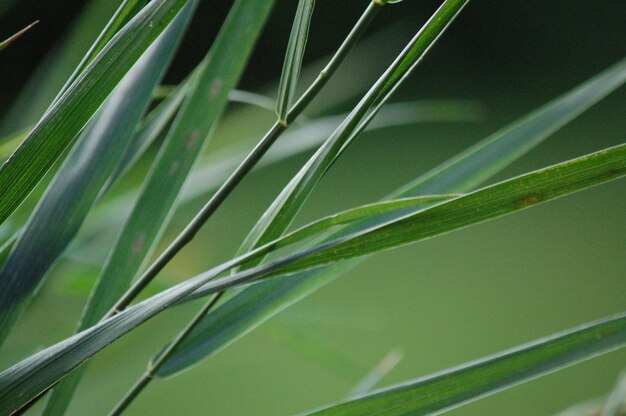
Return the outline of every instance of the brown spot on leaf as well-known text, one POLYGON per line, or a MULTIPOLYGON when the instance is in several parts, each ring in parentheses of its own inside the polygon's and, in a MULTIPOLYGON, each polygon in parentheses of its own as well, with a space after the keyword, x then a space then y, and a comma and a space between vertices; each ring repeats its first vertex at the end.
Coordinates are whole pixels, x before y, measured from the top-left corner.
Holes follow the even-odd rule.
POLYGON ((137 238, 134 243, 133 242, 132 249, 133 253, 137 255, 140 254, 144 247, 145 246, 146 238, 144 232, 137 237, 137 238))
POLYGON ((185 147, 188 149, 192 147, 193 147, 200 137, 199 131, 195 128, 187 137, 186 141, 185 142, 185 147))
POLYGON ((529 207, 534 205, 537 204, 542 201, 542 198, 538 195, 530 195, 523 198, 519 199, 515 202, 515 206, 517 209, 521 209, 529 207))
POLYGON ((209 92, 209 98, 212 99, 216 98, 222 90, 223 86, 223 81, 219 78, 215 79, 211 85, 209 92))
POLYGON ((169 170, 168 175, 171 176, 175 174, 178 169, 180 165, 180 162, 177 160, 175 160, 172 164, 169 170))

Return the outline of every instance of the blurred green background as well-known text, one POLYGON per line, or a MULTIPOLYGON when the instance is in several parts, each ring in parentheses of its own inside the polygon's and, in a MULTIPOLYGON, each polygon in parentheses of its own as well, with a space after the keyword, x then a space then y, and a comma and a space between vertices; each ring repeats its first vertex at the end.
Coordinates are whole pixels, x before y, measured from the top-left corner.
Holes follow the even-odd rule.
MULTIPOLYGON (((379 385, 385 385, 437 371, 626 309, 626 186, 622 180, 494 221, 371 258, 360 267, 271 320, 218 355, 174 379, 153 383, 130 410, 129 414, 293 415, 342 398, 390 351, 398 348, 404 357, 379 385)), ((426 123, 372 132, 361 137, 323 180, 298 219, 298 225, 348 207, 377 199, 520 116, 596 74, 625 55, 624 1, 474 1, 467 8, 399 93, 397 100, 456 98, 475 100, 485 110, 483 119, 469 123, 426 123)), ((83 25, 95 36, 117 4, 108 0, 4 2, 0 5, 0 38, 39 18, 40 25, 0 56, 0 106, 35 110, 14 112, 1 121, 4 133, 26 126, 43 109, 72 67, 56 68, 50 63, 63 52, 77 63, 91 39, 86 34, 70 48, 63 46, 83 13, 83 25), (20 95, 39 72, 51 88, 33 95, 20 95)), ((231 256, 246 232, 308 155, 300 155, 253 173, 160 280, 161 287, 193 275, 231 256)), ((626 364, 626 351, 603 356, 450 412, 459 415, 550 415, 580 401, 606 394, 626 364)), ((196 303, 165 313, 96 356, 71 408, 72 415, 105 414, 144 369, 147 359, 185 323, 197 308, 196 303)), ((384 9, 361 47, 311 108, 311 115, 347 111, 436 7, 437 1, 408 1, 384 9)), ((59 265, 0 353, 1 368, 71 334, 98 270, 63 260, 59 265)), ((624 88, 609 97, 496 178, 501 179, 625 141, 624 88)), ((283 0, 278 3, 241 84, 244 89, 273 94, 296 2, 283 0)), ((318 1, 306 58, 305 80, 336 47, 366 5, 366 1, 318 1)), ((166 82, 179 82, 206 52, 231 3, 204 0, 166 82)), ((209 152, 237 142, 249 146, 274 119, 270 113, 233 105, 216 135, 209 152)), ((180 209, 164 239, 171 239, 202 203, 201 199, 180 209)), ((141 167, 115 193, 141 180, 141 167)), ((102 235, 102 245, 115 233, 102 235)))

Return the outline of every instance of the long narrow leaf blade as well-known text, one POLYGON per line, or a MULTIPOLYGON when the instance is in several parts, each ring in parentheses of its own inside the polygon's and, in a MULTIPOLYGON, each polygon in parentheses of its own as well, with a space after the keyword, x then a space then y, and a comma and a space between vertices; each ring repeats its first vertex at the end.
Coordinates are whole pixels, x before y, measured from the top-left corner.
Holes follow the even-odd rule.
POLYGON ((625 346, 626 342, 626 315, 622 314, 616 317, 582 326, 472 363, 376 392, 367 396, 310 413, 319 416, 355 416, 374 414, 382 416, 427 415, 442 412, 560 369, 625 346))
MULTIPOLYGON (((55 345, 41 351, 0 373, 0 414, 17 411, 42 392, 106 346, 169 307, 184 300, 194 298, 190 294, 213 293, 276 274, 287 273, 381 250, 430 237, 515 211, 527 208, 537 203, 573 192, 626 175, 626 144, 595 153, 498 184, 391 222, 347 238, 334 241, 283 258, 275 262, 217 280, 211 280, 224 272, 250 259, 250 255, 234 259, 210 271, 171 288, 138 304, 55 345), (445 220, 430 227, 419 223, 432 218, 445 220), (468 209, 477 210, 481 215, 475 216, 473 222, 467 215, 468 209), (407 233, 403 226, 407 226, 413 233, 407 233), (512 194, 507 199, 506 194, 512 190, 512 194)), ((180 366, 180 362, 172 365, 180 366)))
POLYGON ((482 189, 422 211, 358 232, 353 236, 340 237, 328 243, 328 248, 281 268, 281 273, 288 273, 321 265, 325 262, 332 263, 336 261, 393 248, 439 235, 511 213, 580 190, 621 177, 626 174, 626 144, 618 146, 514 178, 482 189))
POLYGON ((246 238, 239 252, 245 252, 264 244, 280 236, 289 226, 319 181, 339 156, 372 119, 375 114, 407 77, 470 0, 446 0, 418 33, 414 37, 392 64, 372 87, 348 116, 329 138, 292 179, 266 211, 246 238))
POLYGON ((85 328, 97 322, 126 290, 133 278, 153 249, 167 223, 183 184, 193 165, 210 136, 211 131, 226 105, 229 91, 236 85, 274 2, 265 0, 238 0, 234 5, 210 53, 211 59, 206 61, 178 115, 156 160, 130 216, 123 229, 99 278, 81 327, 85 328))
POLYGON ((63 151, 73 140, 130 68, 177 14, 184 5, 187 0, 156 0, 151 2, 140 12, 114 37, 94 60, 45 114, 22 144, 0 168, 0 224, 4 221, 23 201, 63 151))
POLYGON ((0 285, 4 288, 0 293, 0 344, 3 342, 23 308, 50 268, 73 238, 123 154, 134 129, 148 105, 153 89, 163 74, 184 31, 186 19, 179 21, 152 45, 123 80, 85 131, 81 139, 66 160, 35 210, 0 273, 0 285))
POLYGON ((300 74, 304 53, 306 46, 310 25, 311 18, 314 10, 315 0, 300 0, 298 6, 292 29, 290 36, 278 89, 277 109, 277 113, 279 120, 285 122, 289 108, 290 108, 300 74))
MULTIPOLYGON (((534 148, 553 132, 592 106, 604 97, 621 86, 626 80, 626 60, 622 60, 615 65, 571 91, 486 139, 434 170, 418 178, 408 185, 393 193, 389 198, 394 198, 432 193, 467 192, 534 148)), ((161 375, 166 376, 182 371, 187 367, 219 351, 273 316, 359 264, 361 260, 356 259, 317 270, 307 271, 291 278, 264 282, 251 286, 227 301, 207 316, 173 357, 171 363, 162 367, 161 375)), ((363 221, 360 227, 350 228, 353 230, 373 225, 370 221, 363 221)), ((341 230, 331 236, 336 238, 346 235, 345 230, 341 230)))
MULTIPOLYGON (((55 241, 47 242, 40 238, 35 241, 44 247, 56 246, 58 250, 53 252, 49 249, 37 259, 48 257, 50 265, 71 240, 99 195, 97 189, 104 191, 114 178, 115 167, 125 162, 123 158, 125 149, 127 154, 130 146, 128 142, 132 135, 135 127, 146 110, 150 101, 152 91, 162 78, 182 39, 197 3, 192 0, 173 21, 170 26, 148 50, 129 74, 134 85, 125 86, 119 93, 120 97, 116 97, 117 89, 107 101, 92 130, 101 141, 101 149, 90 145, 88 156, 95 160, 86 160, 85 154, 76 161, 85 167, 83 172, 74 169, 67 176, 62 170, 58 176, 73 185, 59 191, 57 204, 62 206, 63 215, 53 219, 49 218, 51 212, 55 212, 55 206, 45 206, 46 210, 41 215, 46 235, 55 241), (45 227, 46 221, 66 231, 62 234, 45 227), (118 149, 106 148, 108 140, 118 144, 118 149), (111 162, 99 169, 99 165, 103 165, 107 153, 111 153, 109 157, 111 162), (63 234, 66 238, 60 239, 63 234)), ((45 408, 44 415, 63 415, 67 408, 81 376, 81 372, 77 371, 56 386, 45 408)), ((34 229, 33 235, 36 239, 38 234, 34 229)), ((40 211, 45 207, 42 203, 40 211)))

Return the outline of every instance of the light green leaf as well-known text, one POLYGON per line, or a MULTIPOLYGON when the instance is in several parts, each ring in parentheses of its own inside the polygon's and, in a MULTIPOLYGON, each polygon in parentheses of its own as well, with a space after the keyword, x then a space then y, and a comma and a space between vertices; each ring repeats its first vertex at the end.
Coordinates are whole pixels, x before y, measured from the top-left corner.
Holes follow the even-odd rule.
POLYGON ((310 413, 311 415, 326 416, 377 415, 384 416, 423 415, 438 414, 455 407, 478 399, 582 361, 622 347, 626 344, 626 315, 622 314, 605 320, 588 324, 499 354, 439 373, 376 392, 367 396, 310 413))
MULTIPOLYGON (((622 60, 615 65, 571 91, 491 136, 454 158, 395 192, 389 198, 396 198, 430 193, 467 192, 531 150, 556 130, 592 106, 626 81, 626 60, 622 60)), ((187 365, 191 365, 219 351, 273 316, 359 264, 360 260, 356 259, 316 270, 304 272, 289 279, 278 279, 253 285, 225 302, 208 315, 179 350, 178 357, 172 356, 178 363, 163 367, 161 375, 166 376, 184 370, 187 365)), ((360 224, 334 233, 331 238, 345 236, 348 231, 375 225, 376 222, 364 221, 360 224)))
MULTIPOLYGON (((304 250, 270 263, 216 280, 215 277, 259 255, 265 254, 264 247, 223 264, 203 274, 171 288, 121 312, 63 341, 41 351, 0 373, 0 414, 17 411, 50 386, 109 344, 169 307, 203 294, 220 292, 228 288, 249 283, 262 278, 318 266, 342 259, 359 256, 430 237, 526 208, 538 203, 626 175, 626 144, 518 177, 419 212, 375 227, 304 250)), ((179 362, 172 363, 173 368, 187 368, 179 362)))
MULTIPOLYGON (((461 100, 431 100, 388 104, 365 130, 374 131, 392 127, 403 126, 423 122, 474 122, 480 120, 483 115, 482 109, 477 103, 461 100)), ((249 148, 234 144, 208 156, 201 166, 192 171, 181 193, 179 205, 188 204, 212 192, 223 183, 249 151, 249 148)), ((277 163, 293 156, 309 150, 322 142, 331 134, 338 123, 345 118, 345 115, 323 117, 307 121, 292 130, 288 130, 257 164, 258 168, 277 163)), ((100 245, 96 237, 102 233, 120 226, 122 221, 131 212, 135 196, 134 192, 128 192, 104 204, 94 212, 94 220, 86 224, 79 244, 72 245, 67 254, 73 261, 93 263, 93 253, 103 251, 93 245, 100 245)))
POLYGON ((288 227, 318 182, 339 156, 365 127, 382 106, 402 83, 440 36, 468 2, 468 0, 446 0, 419 32, 409 43, 388 69, 373 86, 349 115, 322 146, 293 178, 267 210, 248 235, 239 252, 241 253, 264 244, 280 236, 288 227))
POLYGON ((292 28, 287 48, 278 90, 277 109, 277 113, 279 121, 286 122, 289 109, 290 109, 297 85, 301 69, 309 31, 311 18, 314 10, 315 0, 300 0, 297 9, 292 28))
POLYGON ((107 45, 102 51, 46 113, 31 132, 22 144, 0 168, 0 224, 4 221, 23 201, 63 151, 73 140, 130 68, 175 16, 176 16, 187 0, 155 0, 142 9, 107 45))

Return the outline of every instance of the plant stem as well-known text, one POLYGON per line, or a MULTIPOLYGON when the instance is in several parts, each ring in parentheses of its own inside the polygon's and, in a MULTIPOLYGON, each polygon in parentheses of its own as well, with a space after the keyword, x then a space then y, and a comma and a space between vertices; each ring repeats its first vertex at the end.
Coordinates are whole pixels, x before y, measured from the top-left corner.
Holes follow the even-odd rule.
POLYGON ((185 228, 165 250, 136 281, 132 286, 118 301, 103 319, 110 317, 126 308, 183 247, 189 243, 200 229, 273 144, 288 127, 303 111, 318 94, 345 59, 349 52, 361 37, 370 23, 384 4, 373 0, 367 8, 337 51, 315 80, 292 107, 288 113, 285 121, 276 121, 263 138, 247 156, 230 176, 185 228))
POLYGON ((162 353, 158 355, 155 361, 149 364, 145 372, 136 382, 131 389, 110 413, 110 416, 117 416, 121 414, 154 378, 154 376, 175 350, 185 339, 193 329, 197 323, 201 321, 204 317, 220 299, 224 292, 220 292, 213 295, 192 320, 176 337, 173 341, 168 344, 162 353))
MULTIPOLYGON (((317 95, 336 71, 350 51, 361 37, 377 13, 385 3, 373 0, 327 65, 289 111, 285 121, 277 120, 268 132, 207 203, 168 247, 135 283, 107 314, 103 320, 119 312, 129 305, 132 301, 182 248, 193 239, 198 231, 266 152, 276 140, 303 111, 317 95)), ((171 355, 178 346, 213 307, 223 295, 223 291, 214 294, 187 326, 165 349, 138 380, 131 389, 112 411, 109 416, 119 416, 125 410, 150 382, 160 367, 171 355)))

